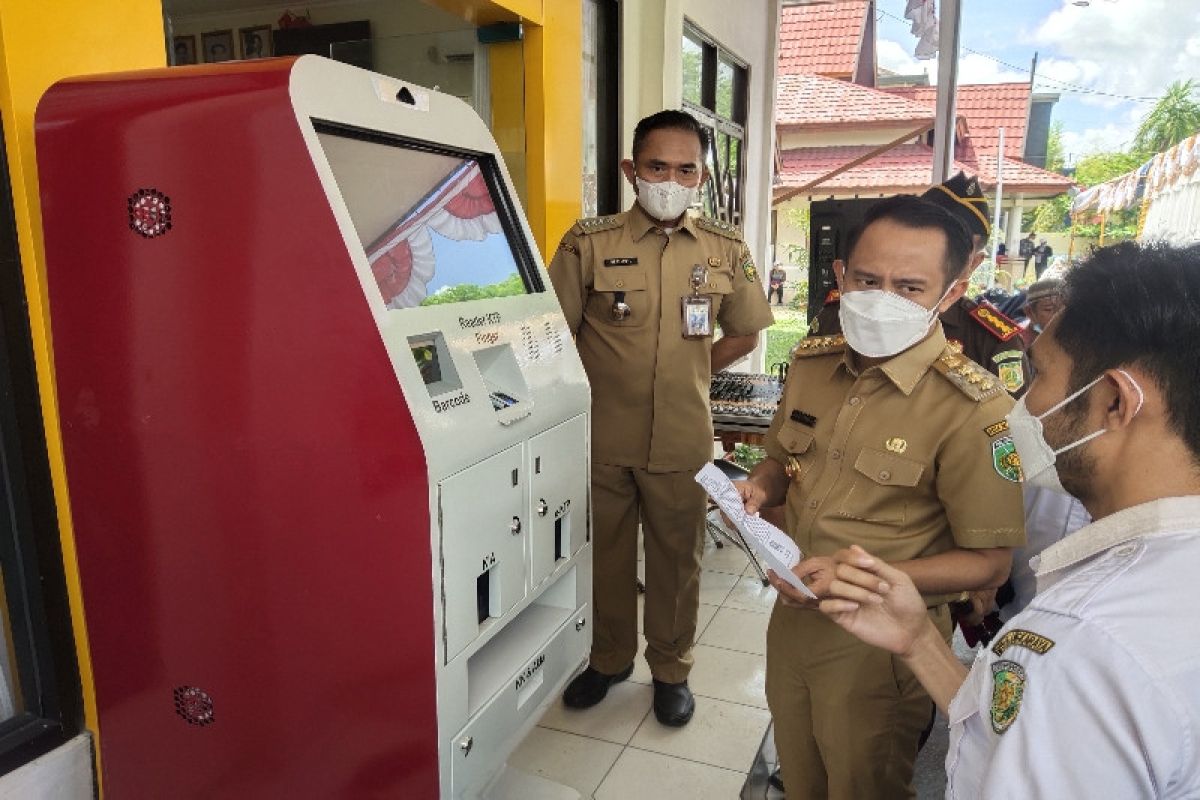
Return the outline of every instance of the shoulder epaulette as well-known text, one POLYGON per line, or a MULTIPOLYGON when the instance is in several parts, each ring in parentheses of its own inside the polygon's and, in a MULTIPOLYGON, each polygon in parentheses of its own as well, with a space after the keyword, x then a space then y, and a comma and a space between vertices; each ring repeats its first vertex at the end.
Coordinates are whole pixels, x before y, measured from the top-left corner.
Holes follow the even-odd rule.
POLYGON ((703 216, 697 216, 695 219, 696 226, 702 229, 725 237, 739 242, 743 241, 743 236, 741 231, 735 226, 729 223, 703 216))
POLYGON ((981 301, 967 313, 989 333, 1001 341, 1007 342, 1020 334, 1020 325, 1005 315, 987 301, 981 301))
POLYGON ((792 349, 791 358, 803 358, 815 356, 839 353, 844 352, 846 345, 846 341, 843 335, 833 335, 829 336, 811 336, 800 340, 792 349))
POLYGON ((604 216, 579 219, 574 226, 578 234, 585 235, 618 228, 624 224, 624 214, 615 214, 604 216))
POLYGON ((835 288, 830 290, 825 299, 823 305, 829 305, 840 302, 841 293, 839 289, 835 288))
POLYGON ((933 363, 934 369, 963 393, 975 401, 980 402, 1005 393, 1006 389, 996 377, 974 362, 959 353, 951 346, 947 345, 943 352, 933 363))

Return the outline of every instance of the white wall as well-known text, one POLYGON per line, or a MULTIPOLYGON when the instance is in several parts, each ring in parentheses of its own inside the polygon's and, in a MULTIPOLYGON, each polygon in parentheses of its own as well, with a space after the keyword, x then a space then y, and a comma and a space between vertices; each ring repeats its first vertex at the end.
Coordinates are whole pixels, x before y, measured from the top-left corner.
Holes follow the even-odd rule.
POLYGON ((65 744, 7 774, 0 776, 0 797, 24 800, 91 800, 95 797, 90 734, 85 733, 75 737, 65 744))

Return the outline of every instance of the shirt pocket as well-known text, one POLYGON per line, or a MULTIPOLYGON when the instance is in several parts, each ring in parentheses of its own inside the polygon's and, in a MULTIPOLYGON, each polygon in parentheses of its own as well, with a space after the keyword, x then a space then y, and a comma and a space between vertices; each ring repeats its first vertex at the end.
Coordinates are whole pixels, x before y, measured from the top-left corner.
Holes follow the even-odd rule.
POLYGON ((812 445, 815 439, 813 430, 801 423, 789 420, 781 426, 778 435, 778 441, 781 448, 788 457, 788 463, 783 466, 792 468, 794 473, 790 478, 795 485, 799 484, 812 461, 812 445))
POLYGON ((891 453, 871 448, 863 448, 854 462, 853 483, 846 497, 843 508, 838 512, 841 517, 882 524, 901 525, 906 521, 906 508, 913 487, 917 486, 924 470, 924 465, 891 453))
POLYGON ((731 274, 710 272, 707 282, 699 287, 700 293, 708 295, 712 297, 714 315, 720 310, 723 300, 734 292, 733 278, 731 274))
POLYGON ((594 272, 592 290, 589 295, 587 309, 590 318, 602 326, 633 328, 641 327, 649 321, 651 313, 646 273, 644 269, 623 267, 606 267, 594 272), (613 318, 613 306, 623 294, 623 303, 629 306, 630 312, 626 318, 619 320, 613 318))

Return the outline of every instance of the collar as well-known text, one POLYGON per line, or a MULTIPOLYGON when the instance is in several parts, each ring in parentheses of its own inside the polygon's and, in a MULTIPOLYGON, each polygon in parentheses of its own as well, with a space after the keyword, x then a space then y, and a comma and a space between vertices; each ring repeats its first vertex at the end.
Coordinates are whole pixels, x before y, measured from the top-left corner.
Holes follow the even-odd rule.
MULTIPOLYGON (((639 242, 649 233, 655 230, 662 231, 664 227, 662 222, 649 216, 636 200, 627 214, 626 225, 634 242, 639 242)), ((696 239, 695 220, 694 212, 689 209, 674 232, 687 231, 692 237, 696 239)))
POLYGON ((1073 565, 1124 542, 1153 535, 1166 535, 1200 529, 1200 495, 1159 499, 1123 509, 1083 527, 1047 548, 1031 563, 1038 577, 1073 565))
MULTIPOLYGON (((940 319, 933 326, 930 333, 923 340, 879 365, 864 370, 878 369, 906 396, 911 395, 917 384, 935 362, 943 353, 947 344, 940 319)), ((841 364, 852 376, 858 377, 858 373, 852 364, 853 353, 847 346, 841 364)))

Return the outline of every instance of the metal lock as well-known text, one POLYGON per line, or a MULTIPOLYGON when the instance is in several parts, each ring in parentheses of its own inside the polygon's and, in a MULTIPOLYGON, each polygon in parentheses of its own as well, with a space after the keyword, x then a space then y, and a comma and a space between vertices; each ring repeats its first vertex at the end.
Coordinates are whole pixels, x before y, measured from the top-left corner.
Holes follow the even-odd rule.
POLYGON ((510 530, 513 536, 521 534, 522 527, 521 522, 519 518, 514 516, 510 525, 510 530))
POLYGON ((468 736, 458 742, 458 746, 464 757, 468 755, 473 747, 473 736, 468 736))
POLYGON ((586 618, 578 618, 575 623, 575 629, 577 632, 582 630, 586 625, 586 618))
POLYGON ((544 499, 540 499, 537 508, 537 512, 539 516, 544 517, 548 513, 549 507, 544 499))

